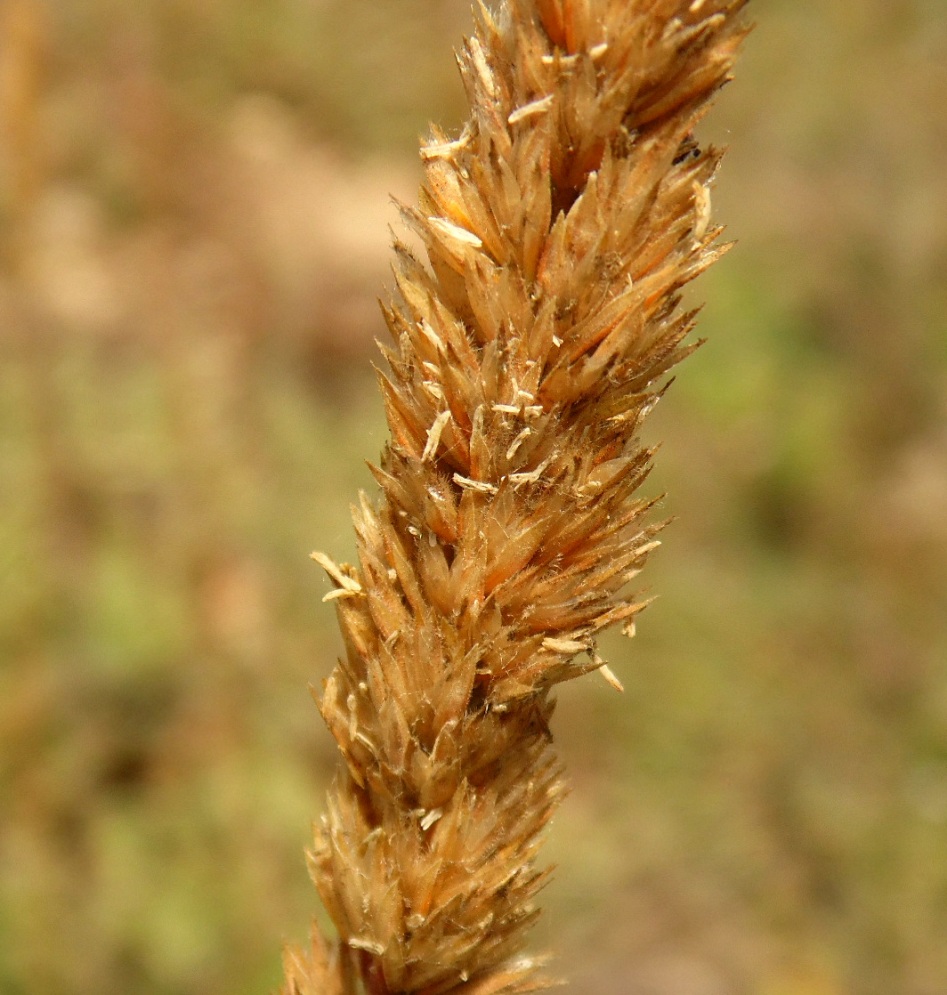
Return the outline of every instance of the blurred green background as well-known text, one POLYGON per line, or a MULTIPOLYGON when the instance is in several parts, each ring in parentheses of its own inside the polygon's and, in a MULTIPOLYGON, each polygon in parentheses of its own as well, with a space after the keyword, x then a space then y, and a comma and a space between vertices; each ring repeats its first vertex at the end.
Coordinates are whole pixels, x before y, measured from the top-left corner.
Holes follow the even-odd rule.
MULTIPOLYGON (((320 571, 306 557, 312 547, 350 558, 349 507, 385 437, 370 369, 388 260, 389 191, 410 201, 418 180, 416 137, 432 118, 454 128, 464 113, 451 52, 469 23, 465 0, 0 0, 0 991, 7 993, 264 993, 280 983, 280 943, 303 939, 317 902, 302 856, 336 761, 306 687, 327 675, 340 648, 320 571)), ((576 995, 942 995, 947 991, 947 181, 947 12, 941 0, 757 0, 757 30, 702 136, 733 145, 713 199, 738 247, 695 287, 707 339, 650 420, 648 442, 663 441, 650 487, 676 519, 644 578, 659 600, 642 618, 635 641, 611 640, 605 649, 627 692, 619 697, 593 677, 562 689, 555 732, 574 787, 555 823, 546 853, 560 865, 535 943, 552 947, 576 995)))

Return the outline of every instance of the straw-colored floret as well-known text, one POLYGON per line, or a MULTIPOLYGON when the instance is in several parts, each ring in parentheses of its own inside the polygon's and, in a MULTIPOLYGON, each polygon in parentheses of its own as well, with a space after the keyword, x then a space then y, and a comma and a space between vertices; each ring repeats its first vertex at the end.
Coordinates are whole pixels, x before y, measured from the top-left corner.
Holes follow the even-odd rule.
POLYGON ((646 516, 651 502, 638 494, 652 455, 636 440, 640 423, 663 390, 666 372, 686 354, 695 313, 679 311, 679 290, 722 254, 710 216, 709 188, 721 154, 698 144, 692 133, 711 96, 727 79, 745 28, 738 15, 746 0, 507 0, 494 15, 485 8, 459 59, 471 117, 456 139, 435 129, 420 153, 426 173, 418 204, 402 214, 427 249, 424 263, 402 242, 394 244, 396 293, 384 315, 393 340, 380 381, 391 438, 374 473, 382 494, 354 509, 359 566, 317 558, 331 578, 346 653, 324 685, 320 708, 343 759, 311 852, 311 873, 339 937, 285 953, 285 992, 301 995, 496 994, 547 988, 540 960, 523 956, 525 933, 537 914, 535 898, 546 877, 535 861, 542 834, 563 792, 549 732, 554 685, 596 669, 620 687, 595 650, 598 633, 618 623, 630 634, 643 604, 629 589, 661 527, 646 516))

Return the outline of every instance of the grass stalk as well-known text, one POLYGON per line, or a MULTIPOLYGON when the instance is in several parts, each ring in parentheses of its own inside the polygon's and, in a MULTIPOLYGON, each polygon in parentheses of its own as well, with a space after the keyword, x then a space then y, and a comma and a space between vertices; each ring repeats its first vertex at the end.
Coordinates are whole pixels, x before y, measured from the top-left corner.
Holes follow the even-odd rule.
POLYGON ((653 455, 637 441, 640 423, 663 392, 668 371, 689 352, 695 312, 680 308, 680 290, 721 255, 720 228, 711 223, 709 190, 722 153, 697 143, 693 130, 715 92, 725 83, 746 28, 740 16, 745 0, 507 0, 495 14, 484 8, 458 59, 471 113, 458 138, 435 129, 420 150, 425 172, 418 207, 402 207, 403 218, 426 248, 426 264, 401 240, 394 243, 396 292, 383 313, 392 338, 379 379, 391 437, 374 472, 381 495, 353 509, 359 563, 347 566, 313 554, 330 576, 346 653, 325 683, 319 706, 342 757, 310 857, 311 875, 339 936, 329 941, 315 929, 309 947, 286 950, 284 993, 294 995, 393 995, 397 993, 492 995, 540 990, 550 985, 541 958, 524 955, 526 932, 537 916, 536 897, 547 875, 536 863, 543 832, 564 791, 549 729, 555 684, 595 670, 620 687, 595 648, 600 632, 617 624, 630 636, 643 603, 629 587, 657 543, 650 501, 639 494, 653 455))

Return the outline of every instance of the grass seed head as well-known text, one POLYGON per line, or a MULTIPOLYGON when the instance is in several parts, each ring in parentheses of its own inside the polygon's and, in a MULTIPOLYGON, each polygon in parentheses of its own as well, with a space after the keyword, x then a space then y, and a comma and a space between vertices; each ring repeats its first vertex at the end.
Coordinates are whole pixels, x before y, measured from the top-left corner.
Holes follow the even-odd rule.
POLYGON ((426 262, 396 241, 394 298, 382 309, 392 340, 380 381, 391 437, 374 472, 382 494, 354 510, 359 563, 349 568, 314 553, 331 580, 346 653, 326 682, 319 706, 344 760, 310 859, 313 878, 339 936, 332 944, 314 934, 310 950, 286 953, 285 993, 471 995, 535 991, 548 986, 540 961, 521 954, 545 875, 535 864, 542 833, 563 792, 549 732, 554 685, 596 669, 617 690, 622 684, 594 650, 597 633, 618 624, 630 635, 643 605, 627 587, 657 543, 647 501, 637 495, 652 458, 636 438, 640 423, 662 392, 668 371, 687 354, 695 314, 680 312, 680 290, 718 256, 709 189, 721 155, 698 144, 693 132, 714 93, 726 82, 745 29, 739 16, 745 0, 508 0, 494 14, 485 8, 458 58, 471 116, 455 140, 436 129, 420 151, 425 173, 417 208, 402 207, 402 216, 426 249, 426 262))

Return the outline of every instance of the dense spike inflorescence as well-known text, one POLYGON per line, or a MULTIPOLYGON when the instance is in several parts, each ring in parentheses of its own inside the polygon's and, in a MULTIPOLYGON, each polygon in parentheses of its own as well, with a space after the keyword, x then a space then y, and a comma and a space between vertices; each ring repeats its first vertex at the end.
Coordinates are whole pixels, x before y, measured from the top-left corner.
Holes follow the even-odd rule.
POLYGON ((538 961, 522 956, 525 931, 537 914, 533 900, 545 877, 534 862, 541 835, 562 791, 548 727, 553 685, 597 668, 618 684, 595 651, 601 630, 619 623, 630 633, 641 604, 627 591, 661 527, 646 520, 649 501, 636 495, 651 458, 635 437, 671 366, 685 355, 694 314, 679 310, 679 290, 722 253, 709 217, 709 188, 721 154, 698 144, 691 133, 711 96, 727 79, 745 28, 737 17, 746 0, 507 0, 495 16, 485 9, 459 60, 472 114, 455 140, 436 130, 420 151, 426 173, 418 208, 403 208, 404 218, 426 247, 427 266, 402 242, 395 243, 396 297, 384 313, 393 341, 381 385, 391 437, 375 473, 382 495, 354 509, 359 565, 339 565, 315 554, 331 577, 346 653, 325 684, 320 708, 344 758, 311 854, 311 873, 339 936, 329 943, 315 931, 310 951, 287 950, 285 993, 358 995, 526 992, 546 987, 538 961))

